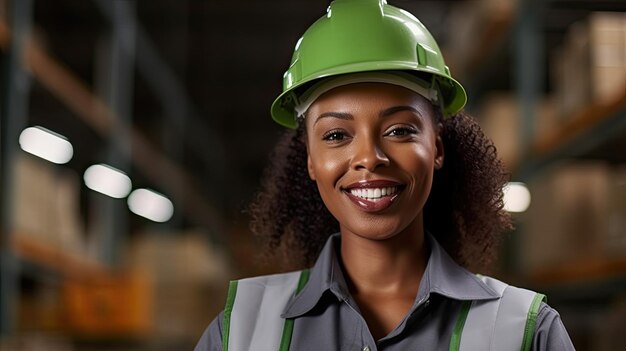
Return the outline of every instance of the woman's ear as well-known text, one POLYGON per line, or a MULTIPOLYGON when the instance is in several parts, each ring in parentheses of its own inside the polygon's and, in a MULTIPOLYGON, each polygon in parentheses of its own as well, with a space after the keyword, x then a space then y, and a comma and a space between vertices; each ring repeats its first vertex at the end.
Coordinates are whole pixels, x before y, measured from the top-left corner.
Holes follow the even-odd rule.
POLYGON ((316 181, 315 173, 313 167, 311 159, 309 149, 308 136, 305 132, 304 138, 304 142, 306 147, 307 157, 307 167, 310 179, 314 181, 316 181))
POLYGON ((444 155, 445 157, 443 141, 441 136, 441 132, 443 128, 442 124, 438 122, 437 127, 437 135, 435 143, 435 156, 434 165, 436 170, 438 170, 442 168, 444 163, 444 155))
POLYGON ((307 165, 309 176, 311 180, 316 181, 315 173, 310 156, 308 152, 307 153, 307 165))

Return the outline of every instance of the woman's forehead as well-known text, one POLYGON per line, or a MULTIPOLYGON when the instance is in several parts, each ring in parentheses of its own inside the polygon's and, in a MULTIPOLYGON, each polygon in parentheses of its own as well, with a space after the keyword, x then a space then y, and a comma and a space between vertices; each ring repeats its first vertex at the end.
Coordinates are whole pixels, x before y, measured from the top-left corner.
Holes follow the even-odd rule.
POLYGON ((389 107, 392 105, 409 105, 425 112, 431 110, 431 102, 421 95, 411 90, 401 86, 385 83, 355 83, 334 88, 322 94, 314 101, 310 107, 309 112, 315 113, 323 112, 319 109, 338 108, 348 108, 355 103, 359 103, 359 107, 364 104, 385 107, 389 107))

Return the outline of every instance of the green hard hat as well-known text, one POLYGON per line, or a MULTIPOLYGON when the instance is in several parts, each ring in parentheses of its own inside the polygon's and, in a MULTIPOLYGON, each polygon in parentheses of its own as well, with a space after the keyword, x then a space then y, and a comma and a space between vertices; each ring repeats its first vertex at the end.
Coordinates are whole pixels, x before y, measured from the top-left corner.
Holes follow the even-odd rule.
POLYGON ((385 0, 334 0, 328 8, 327 14, 316 21, 297 42, 290 65, 283 77, 283 91, 273 103, 271 109, 272 118, 278 123, 286 127, 296 128, 296 113, 294 108, 298 103, 298 97, 312 84, 323 78, 351 73, 371 71, 402 71, 411 73, 430 83, 432 88, 437 89, 439 100, 444 116, 450 116, 460 111, 466 103, 467 97, 463 87, 453 79, 436 42, 428 31, 418 19, 407 11, 387 4, 385 0))

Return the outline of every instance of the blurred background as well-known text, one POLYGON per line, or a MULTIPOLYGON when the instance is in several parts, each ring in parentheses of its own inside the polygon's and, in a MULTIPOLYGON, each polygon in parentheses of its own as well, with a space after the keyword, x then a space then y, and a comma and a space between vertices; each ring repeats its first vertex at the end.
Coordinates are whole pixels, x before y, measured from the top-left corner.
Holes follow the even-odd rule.
MULTIPOLYGON (((228 279, 276 271, 278 267, 258 265, 245 209, 257 188, 270 151, 283 130, 270 120, 269 106, 281 88, 281 79, 299 35, 326 10, 327 0, 177 0, 0 0, 0 142, 0 350, 191 350, 206 326, 223 307, 228 279)), ((622 1, 545 0, 388 1, 414 13, 438 40, 453 74, 469 92, 468 108, 493 140, 511 175, 511 184, 505 188, 507 208, 515 214, 516 230, 507 235, 492 275, 548 294, 550 304, 558 309, 578 350, 613 350, 626 333, 626 3, 622 1)))

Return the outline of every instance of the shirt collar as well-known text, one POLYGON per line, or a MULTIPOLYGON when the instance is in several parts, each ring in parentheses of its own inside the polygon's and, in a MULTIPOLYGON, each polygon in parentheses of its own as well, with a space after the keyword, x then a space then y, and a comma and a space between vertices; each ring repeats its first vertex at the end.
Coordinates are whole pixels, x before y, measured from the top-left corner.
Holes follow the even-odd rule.
MULTIPOLYGON (((415 301, 422 301, 432 294, 438 294, 452 299, 465 301, 470 300, 489 300, 501 297, 498 293, 484 283, 476 276, 457 264, 445 251, 431 234, 426 233, 427 243, 430 249, 430 255, 425 272, 422 278, 417 296, 415 301)), ((293 298, 287 305, 282 313, 282 318, 294 318, 305 314, 316 306, 327 291, 331 291, 338 300, 346 300, 349 296, 349 292, 338 258, 337 254, 341 240, 340 234, 336 233, 330 236, 322 250, 315 264, 311 269, 309 281, 298 295, 293 298)))
POLYGON ((427 241, 430 247, 431 252, 425 273, 420 284, 420 291, 418 297, 422 291, 428 294, 435 293, 452 299, 465 301, 472 300, 485 300, 496 299, 502 296, 482 281, 479 277, 457 264, 430 233, 426 233, 427 241))
POLYGON ((282 318, 293 318, 304 314, 311 310, 318 303, 322 296, 326 291, 330 291, 340 300, 348 299, 349 293, 345 279, 338 260, 337 251, 339 247, 341 238, 339 233, 335 233, 328 238, 315 264, 311 269, 309 279, 305 286, 295 298, 290 301, 283 312, 282 318))

